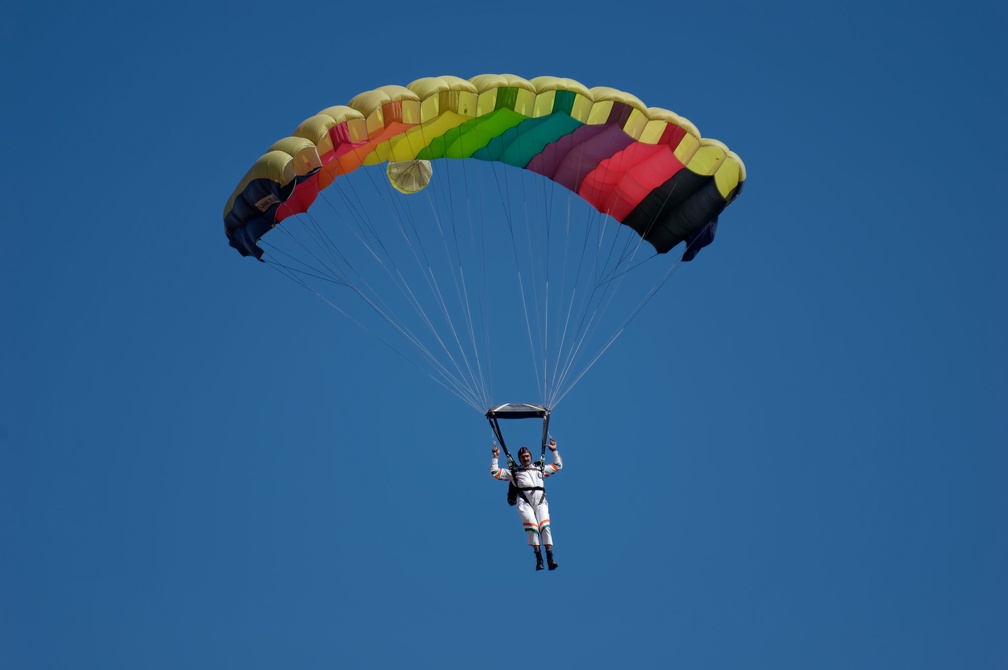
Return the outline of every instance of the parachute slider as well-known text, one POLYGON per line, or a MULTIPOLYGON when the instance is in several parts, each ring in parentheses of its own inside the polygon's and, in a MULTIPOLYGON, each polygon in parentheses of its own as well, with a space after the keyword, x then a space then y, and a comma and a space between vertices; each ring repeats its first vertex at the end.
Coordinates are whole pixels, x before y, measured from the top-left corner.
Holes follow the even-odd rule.
POLYGON ((549 410, 540 405, 524 403, 509 403, 490 408, 485 415, 488 419, 512 419, 535 418, 545 418, 549 416, 549 410))

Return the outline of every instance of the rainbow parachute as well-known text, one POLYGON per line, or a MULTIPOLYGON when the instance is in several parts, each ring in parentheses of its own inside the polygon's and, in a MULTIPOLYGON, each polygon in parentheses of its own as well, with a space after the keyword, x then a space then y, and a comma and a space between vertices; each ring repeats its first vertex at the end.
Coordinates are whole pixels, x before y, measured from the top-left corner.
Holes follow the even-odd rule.
POLYGON ((254 164, 229 199, 224 212, 225 229, 231 245, 243 254, 262 258, 258 240, 284 218, 307 211, 322 189, 361 166, 388 162, 387 174, 397 190, 410 194, 423 189, 431 178, 430 161, 445 158, 497 161, 538 173, 573 191, 599 211, 628 226, 662 254, 685 240, 684 261, 712 240, 718 214, 739 194, 745 179, 745 164, 721 142, 702 138, 694 125, 669 110, 648 107, 633 95, 607 87, 588 88, 570 79, 543 76, 528 80, 512 75, 479 75, 469 80, 448 76, 419 79, 408 86, 385 86, 356 96, 345 106, 331 107, 302 122, 291 136, 278 141, 254 164))

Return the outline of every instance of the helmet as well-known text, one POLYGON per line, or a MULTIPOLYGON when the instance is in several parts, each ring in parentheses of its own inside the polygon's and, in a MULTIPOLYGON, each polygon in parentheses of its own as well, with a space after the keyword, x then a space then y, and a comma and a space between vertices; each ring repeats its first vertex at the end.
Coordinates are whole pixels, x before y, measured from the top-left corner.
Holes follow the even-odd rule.
POLYGON ((527 446, 523 446, 519 449, 518 453, 519 457, 523 454, 521 453, 527 453, 531 458, 531 453, 527 446))

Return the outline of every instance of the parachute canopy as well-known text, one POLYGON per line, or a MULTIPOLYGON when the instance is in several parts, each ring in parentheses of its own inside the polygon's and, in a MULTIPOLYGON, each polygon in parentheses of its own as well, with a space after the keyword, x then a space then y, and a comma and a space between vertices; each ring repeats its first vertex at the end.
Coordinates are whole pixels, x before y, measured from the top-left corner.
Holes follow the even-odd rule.
POLYGON ((263 256, 258 240, 284 218, 307 211, 323 188, 362 166, 388 163, 387 174, 396 190, 411 194, 423 189, 431 178, 429 161, 446 158, 494 161, 536 172, 578 194, 598 211, 633 229, 661 254, 686 241, 685 261, 712 240, 717 216, 739 194, 746 176, 743 161, 719 141, 701 138, 695 125, 667 109, 648 107, 632 94, 606 87, 588 88, 574 80, 548 76, 527 79, 505 74, 487 74, 467 80, 452 76, 422 78, 406 86, 390 85, 359 94, 345 106, 330 107, 300 123, 292 135, 277 142, 250 169, 227 202, 224 212, 225 230, 231 245, 243 255, 263 256))
MULTIPOLYGON (((462 78, 444 75, 370 90, 308 118, 255 162, 231 195, 224 210, 225 230, 232 248, 260 260, 313 293, 481 413, 496 427, 499 419, 548 418, 549 413, 609 347, 682 261, 688 261, 713 240, 719 214, 740 193, 747 175, 742 161, 721 142, 702 138, 693 124, 669 110, 647 106, 630 93, 556 77, 523 78, 505 74, 462 78), (498 405, 492 397, 510 383, 505 395, 528 398, 529 381, 539 385, 541 404, 498 405), (531 355, 528 367, 515 359, 526 344, 531 355), (681 258, 662 255, 682 243, 681 258)), ((675 332, 655 334, 669 352, 675 332)))

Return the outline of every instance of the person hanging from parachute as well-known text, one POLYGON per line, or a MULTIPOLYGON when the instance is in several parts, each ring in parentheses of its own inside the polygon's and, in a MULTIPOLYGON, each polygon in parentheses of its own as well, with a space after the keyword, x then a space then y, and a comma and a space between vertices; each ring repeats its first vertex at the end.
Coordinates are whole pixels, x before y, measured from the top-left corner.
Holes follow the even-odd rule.
POLYGON ((518 486, 517 509, 542 570, 541 542, 546 545, 548 568, 556 569, 543 480, 560 470, 562 462, 548 431, 549 414, 653 296, 679 262, 689 262, 714 240, 720 214, 740 195, 747 173, 741 158, 718 140, 702 137, 695 124, 667 109, 648 106, 633 94, 606 86, 588 87, 572 79, 550 76, 527 79, 509 74, 485 74, 466 79, 454 76, 424 77, 404 86, 386 84, 308 117, 253 162, 227 201, 222 219, 228 243, 242 255, 261 261, 316 295, 479 412, 493 399, 490 353, 514 350, 510 342, 502 347, 491 318, 498 305, 522 309, 543 404, 514 403, 491 407, 486 413, 496 435, 490 474, 518 486), (509 454, 497 420, 542 418, 542 458, 534 464, 529 450, 519 451, 520 468, 509 454), (513 253, 516 291, 490 281, 498 261, 513 255, 488 251, 509 238, 513 253), (359 196, 382 164, 392 188, 377 188, 386 207, 373 207, 359 196), (436 210, 427 225, 414 220, 410 197, 426 189, 428 197, 415 200, 436 210), (497 188, 504 212, 484 217, 484 205, 484 188, 497 188), (567 225, 551 224, 554 196, 567 195, 567 225), (335 211, 327 223, 315 217, 323 202, 335 211), (315 282, 346 292, 346 302, 322 290, 315 282), (681 244, 685 247, 678 261, 660 259, 681 244), (508 457, 508 468, 497 467, 499 449, 508 457), (406 345, 403 352, 387 340, 383 332, 406 345), (452 180, 449 164, 462 171, 462 178, 452 180), (554 455, 552 464, 544 465, 547 445, 554 455), (621 304, 637 290, 644 295, 621 304), (269 232, 283 224, 283 235, 269 232), (451 192, 452 181, 465 187, 451 192))
POLYGON ((546 562, 550 571, 559 567, 553 556, 553 546, 548 503, 545 495, 544 480, 562 469, 562 460, 557 448, 556 440, 551 437, 547 446, 553 455, 552 463, 546 465, 543 458, 533 464, 530 450, 526 446, 522 446, 518 453, 520 465, 516 464, 509 456, 507 469, 501 469, 498 464, 499 448, 495 443, 492 448, 492 458, 490 466, 490 475, 496 479, 509 482, 508 502, 513 505, 517 504, 517 509, 528 538, 528 544, 532 547, 536 557, 536 570, 542 570, 544 566, 540 545, 544 545, 546 550, 546 562))

